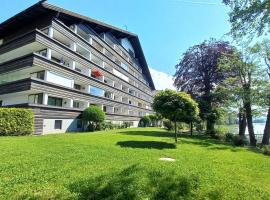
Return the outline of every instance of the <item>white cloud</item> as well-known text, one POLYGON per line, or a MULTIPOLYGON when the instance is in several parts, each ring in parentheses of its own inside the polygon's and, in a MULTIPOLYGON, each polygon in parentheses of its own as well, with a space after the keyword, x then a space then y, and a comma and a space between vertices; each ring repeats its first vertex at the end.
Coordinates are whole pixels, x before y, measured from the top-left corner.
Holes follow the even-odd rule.
POLYGON ((173 81, 173 76, 160 71, 158 71, 152 68, 150 68, 150 72, 152 76, 152 80, 153 79, 156 90, 172 89, 175 90, 177 89, 173 86, 174 79, 173 81))

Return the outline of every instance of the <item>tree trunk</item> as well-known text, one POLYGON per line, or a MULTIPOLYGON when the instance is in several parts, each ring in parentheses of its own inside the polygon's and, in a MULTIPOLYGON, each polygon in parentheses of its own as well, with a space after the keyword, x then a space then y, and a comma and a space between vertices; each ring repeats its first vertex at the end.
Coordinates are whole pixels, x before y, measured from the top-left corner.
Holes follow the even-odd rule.
POLYGON ((256 146, 256 140, 254 132, 253 124, 252 115, 251 103, 249 102, 248 102, 244 104, 245 112, 246 112, 247 124, 249 135, 250 141, 250 145, 252 146, 256 146))
POLYGON ((191 120, 190 125, 190 134, 192 137, 193 133, 193 122, 191 120))
POLYGON ((214 132, 214 124, 215 124, 211 119, 207 119, 206 127, 207 133, 213 134, 214 132))
POLYGON ((269 145, 270 133, 270 107, 269 105, 268 112, 265 126, 264 131, 262 142, 263 145, 269 145))
POLYGON ((175 143, 177 143, 177 127, 176 120, 174 121, 175 129, 175 143))
POLYGON ((247 124, 246 115, 242 108, 240 108, 239 111, 239 134, 240 136, 244 136, 245 134, 247 124))

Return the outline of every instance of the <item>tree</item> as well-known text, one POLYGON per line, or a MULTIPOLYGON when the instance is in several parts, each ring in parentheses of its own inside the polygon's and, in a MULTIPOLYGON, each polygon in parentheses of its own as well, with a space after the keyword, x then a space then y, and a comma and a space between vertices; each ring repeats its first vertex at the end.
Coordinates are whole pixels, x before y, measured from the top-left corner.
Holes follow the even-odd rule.
POLYGON ((259 66, 256 62, 256 55, 253 54, 252 49, 248 48, 246 51, 240 52, 235 51, 233 54, 227 55, 220 59, 219 64, 220 68, 231 70, 229 69, 234 69, 236 73, 235 77, 231 78, 231 84, 234 88, 234 92, 239 96, 240 96, 243 103, 243 107, 245 114, 249 134, 250 142, 251 146, 256 146, 256 140, 254 132, 253 123, 252 104, 255 104, 257 97, 258 92, 260 88, 259 89, 260 84, 257 83, 262 75, 259 66))
POLYGON ((270 86, 269 82, 270 78, 270 40, 266 39, 265 38, 262 42, 258 43, 254 46, 253 50, 259 54, 263 59, 266 66, 267 76, 268 74, 268 81, 264 84, 260 84, 265 87, 263 92, 261 94, 262 99, 261 104, 264 107, 268 107, 267 116, 266 122, 263 135, 262 144, 265 145, 269 145, 270 133, 270 86))
POLYGON ((140 127, 146 127, 150 126, 151 122, 151 120, 149 116, 147 115, 148 116, 144 116, 140 119, 139 124, 140 127))
POLYGON ((154 98, 152 106, 154 111, 161 115, 165 118, 170 120, 174 122, 175 136, 175 141, 177 144, 177 128, 176 123, 179 122, 187 122, 197 117, 199 113, 198 104, 192 99, 190 95, 184 92, 178 92, 171 90, 166 90, 158 93, 154 98))
POLYGON ((86 122, 88 123, 88 129, 91 131, 97 130, 99 125, 105 120, 105 114, 100 107, 93 105, 91 105, 91 106, 85 109, 82 114, 82 119, 86 122))
POLYGON ((241 38, 245 36, 247 36, 251 39, 257 35, 258 36, 263 35, 264 33, 269 31, 270 11, 269 13, 270 6, 270 2, 267 0, 223 0, 224 4, 230 7, 231 11, 229 13, 229 20, 231 24, 231 35, 235 38, 241 38))
POLYGON ((218 85, 228 77, 230 76, 231 72, 218 68, 218 61, 222 55, 226 54, 227 55, 233 52, 233 48, 229 44, 228 42, 218 41, 212 39, 209 41, 205 41, 188 49, 183 55, 180 61, 176 66, 175 80, 174 84, 179 91, 183 91, 191 94, 194 99, 196 99, 199 104, 200 110, 200 115, 202 119, 207 121, 207 131, 211 133, 214 132, 214 125, 217 119, 218 115, 214 107, 217 102, 213 97, 213 92, 217 85, 218 85))
POLYGON ((158 126, 158 125, 160 121, 161 119, 162 121, 162 116, 158 114, 151 114, 147 116, 150 118, 151 122, 151 126, 158 126))

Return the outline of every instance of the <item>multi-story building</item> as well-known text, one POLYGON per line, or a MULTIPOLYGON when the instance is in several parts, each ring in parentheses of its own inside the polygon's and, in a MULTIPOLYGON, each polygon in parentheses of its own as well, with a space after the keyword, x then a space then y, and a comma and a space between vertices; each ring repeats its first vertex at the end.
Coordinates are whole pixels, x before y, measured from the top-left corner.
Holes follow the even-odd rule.
POLYGON ((42 134, 82 130, 81 114, 84 109, 93 104, 101 107, 106 113, 106 120, 116 123, 130 122, 133 126, 137 126, 138 122, 142 116, 152 113, 151 106, 153 95, 155 88, 137 35, 104 23, 72 12, 49 4, 43 0, 0 24, 0 106, 15 107, 24 107, 31 108, 35 115, 35 134, 42 134))

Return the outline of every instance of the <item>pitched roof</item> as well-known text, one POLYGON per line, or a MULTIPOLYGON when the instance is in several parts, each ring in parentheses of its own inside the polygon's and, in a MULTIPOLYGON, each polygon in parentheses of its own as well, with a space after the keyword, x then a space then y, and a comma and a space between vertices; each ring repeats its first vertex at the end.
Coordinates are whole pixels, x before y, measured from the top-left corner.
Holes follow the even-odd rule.
POLYGON ((121 38, 127 37, 130 41, 135 49, 136 53, 136 56, 139 60, 142 66, 144 73, 148 79, 151 88, 155 91, 155 87, 148 67, 141 45, 139 39, 137 35, 133 33, 116 27, 94 19, 73 12, 50 4, 45 1, 47 0, 42 0, 28 8, 12 17, 0 24, 0 38, 6 31, 10 27, 16 30, 16 24, 29 21, 31 18, 39 16, 46 13, 51 12, 53 16, 65 16, 71 18, 79 20, 77 21, 88 23, 93 26, 97 29, 104 31, 104 32, 109 31, 114 35, 118 37, 123 37, 121 38))

